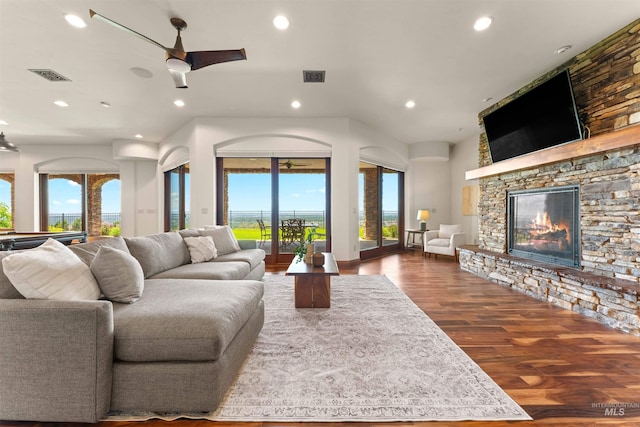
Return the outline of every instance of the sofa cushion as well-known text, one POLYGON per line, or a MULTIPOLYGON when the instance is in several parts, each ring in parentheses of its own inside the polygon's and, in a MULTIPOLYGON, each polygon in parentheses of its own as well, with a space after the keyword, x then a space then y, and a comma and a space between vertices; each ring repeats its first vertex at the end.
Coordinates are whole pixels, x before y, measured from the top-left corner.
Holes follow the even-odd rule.
POLYGON ((148 279, 145 283, 145 291, 141 299, 135 304, 113 304, 114 316, 114 355, 117 360, 131 362, 174 361, 214 361, 218 359, 239 331, 259 306, 264 291, 262 281, 235 281, 231 282, 202 280, 164 280, 148 279))
POLYGON ((77 255, 86 265, 90 266, 98 251, 103 246, 114 248, 129 253, 127 246, 123 238, 119 236, 116 237, 100 239, 92 242, 70 245, 69 249, 77 255))
POLYGON ((159 273, 191 262, 190 255, 184 240, 178 232, 167 232, 148 236, 132 237, 125 237, 124 239, 130 252, 139 262, 143 270, 145 279, 159 273))
POLYGON ((442 239, 444 238, 438 238, 430 240, 426 243, 430 246, 449 247, 450 243, 450 238, 442 239))
POLYGON ((91 271, 96 279, 101 290, 105 297, 111 301, 123 303, 132 303, 136 301, 141 297, 144 286, 144 274, 139 263, 133 256, 126 252, 107 246, 102 246, 98 251, 90 267, 91 271))
POLYGON ((191 258, 191 263, 199 263, 209 261, 217 256, 217 250, 214 244, 212 236, 199 236, 197 237, 184 237, 184 240, 187 245, 191 258))
MULTIPOLYGON (((4 269, 0 268, 0 299, 24 299, 24 297, 11 283, 11 282, 4 272, 4 269)), ((20 251, 0 251, 0 264, 4 258, 12 254, 18 253, 20 251)))
POLYGON ((97 283, 88 266, 81 261, 68 247, 54 239, 49 239, 37 248, 14 253, 1 260, 4 272, 16 289, 26 298, 62 300, 97 300, 101 293, 97 283))
POLYGON ((200 236, 211 236, 217 249, 218 255, 222 255, 237 252, 241 250, 238 242, 231 228, 227 226, 219 226, 219 228, 199 230, 200 236))
POLYGON ((156 279, 196 279, 219 280, 240 280, 245 278, 250 272, 250 265, 246 262, 224 262, 220 263, 214 262, 209 262, 183 265, 162 272, 152 276, 149 278, 156 279))
POLYGON ((212 262, 245 262, 249 264, 251 271, 264 260, 266 254, 263 249, 245 249, 238 252, 228 253, 230 254, 221 255, 212 260, 212 262))

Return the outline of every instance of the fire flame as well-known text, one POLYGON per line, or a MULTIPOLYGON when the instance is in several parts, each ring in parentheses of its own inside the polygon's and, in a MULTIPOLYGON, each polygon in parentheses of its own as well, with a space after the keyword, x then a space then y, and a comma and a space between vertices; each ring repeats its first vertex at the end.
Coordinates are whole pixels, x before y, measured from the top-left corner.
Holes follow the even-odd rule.
POLYGON ((534 218, 530 225, 530 232, 533 237, 541 237, 546 234, 556 232, 562 230, 566 231, 566 239, 568 244, 571 244, 570 237, 571 239, 570 229, 569 225, 565 223, 553 224, 547 212, 546 211, 542 213, 537 212, 535 220, 534 218))

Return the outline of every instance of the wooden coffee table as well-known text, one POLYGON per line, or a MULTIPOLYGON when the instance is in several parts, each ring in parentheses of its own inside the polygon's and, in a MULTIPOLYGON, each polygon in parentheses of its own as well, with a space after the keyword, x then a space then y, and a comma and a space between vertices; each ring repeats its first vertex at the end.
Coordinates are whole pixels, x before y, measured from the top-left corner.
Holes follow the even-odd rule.
POLYGON ((330 277, 339 275, 338 267, 333 253, 323 253, 325 260, 324 265, 320 267, 315 267, 302 261, 297 261, 298 257, 294 258, 286 272, 286 275, 295 277, 295 308, 330 308, 330 277))

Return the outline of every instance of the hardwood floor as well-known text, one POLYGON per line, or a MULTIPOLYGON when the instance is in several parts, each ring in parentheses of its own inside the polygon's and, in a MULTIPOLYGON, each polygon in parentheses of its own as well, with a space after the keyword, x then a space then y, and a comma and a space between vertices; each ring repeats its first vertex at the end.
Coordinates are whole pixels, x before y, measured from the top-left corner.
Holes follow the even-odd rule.
MULTIPOLYGON (((640 338, 621 333, 575 313, 560 309, 462 271, 451 257, 427 258, 408 253, 368 261, 353 269, 341 269, 341 274, 384 274, 395 283, 452 338, 499 385, 533 417, 535 421, 513 422, 440 422, 436 424, 451 426, 555 426, 640 425, 640 338)), ((179 420, 174 422, 151 421, 142 423, 104 422, 95 425, 102 427, 189 427, 242 425, 247 427, 308 426, 312 424, 254 423, 215 423, 204 421, 179 420)), ((437 423, 358 423, 369 426, 425 426, 437 423)), ((28 427, 62 425, 53 423, 5 422, 0 425, 28 427)), ((267 274, 284 274, 285 266, 271 270, 267 274)), ((324 423, 323 426, 348 424, 324 423)))

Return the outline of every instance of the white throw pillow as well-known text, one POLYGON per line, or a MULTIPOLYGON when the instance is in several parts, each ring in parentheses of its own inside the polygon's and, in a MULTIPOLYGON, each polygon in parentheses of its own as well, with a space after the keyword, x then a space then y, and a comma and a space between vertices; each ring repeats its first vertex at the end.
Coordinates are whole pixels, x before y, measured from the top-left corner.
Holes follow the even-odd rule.
POLYGON ((10 255, 2 260, 3 270, 13 285, 25 298, 36 299, 69 300, 96 300, 100 297, 101 293, 97 283, 88 266, 66 246, 56 240, 49 239, 44 243, 36 248, 23 251, 10 255))
POLYGON ((229 226, 217 226, 219 228, 199 230, 200 236, 212 236, 214 244, 217 250, 217 255, 222 255, 237 252, 241 250, 240 246, 232 230, 229 226))
POLYGON ((184 238, 190 253, 192 263, 199 263, 209 261, 217 257, 217 250, 212 236, 201 236, 197 237, 188 237, 184 238))

